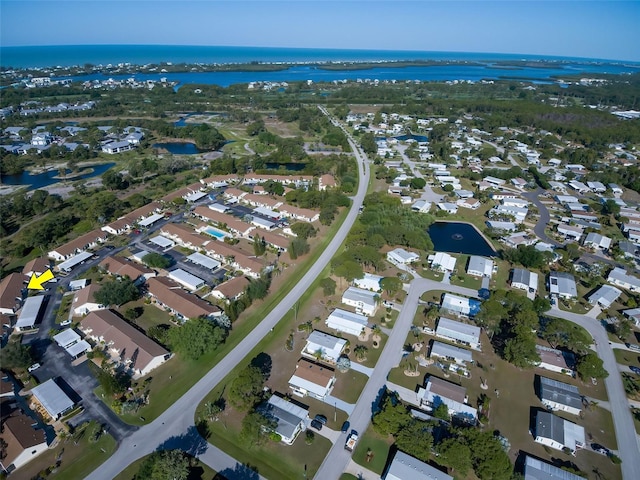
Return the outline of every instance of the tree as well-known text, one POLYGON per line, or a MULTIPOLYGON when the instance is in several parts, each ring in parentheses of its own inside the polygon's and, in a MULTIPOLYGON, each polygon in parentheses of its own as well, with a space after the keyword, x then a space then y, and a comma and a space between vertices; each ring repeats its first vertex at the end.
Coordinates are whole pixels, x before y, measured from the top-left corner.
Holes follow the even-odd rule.
POLYGON ((157 268, 164 269, 170 266, 172 262, 170 259, 163 255, 155 252, 150 252, 145 255, 142 260, 144 264, 151 268, 157 268))
POLYGON ((111 190, 120 190, 128 188, 128 183, 124 179, 121 173, 117 172, 111 168, 105 172, 102 176, 103 185, 111 190))
POLYGON ((210 320, 201 318, 188 319, 181 327, 169 330, 169 337, 172 348, 187 359, 196 360, 206 353, 215 350, 218 346, 224 342, 227 333, 225 329, 219 326, 213 324, 210 320))
POLYGON ((499 439, 490 432, 473 429, 465 429, 460 431, 460 435, 464 442, 468 447, 471 453, 472 463, 476 475, 482 480, 510 480, 513 468, 509 458, 503 449, 499 439))
POLYGON ((231 383, 228 394, 228 398, 231 404, 240 411, 247 411, 254 407, 262 398, 264 378, 260 369, 256 366, 249 365, 243 369, 231 383))
POLYGON ((429 460, 431 451, 433 444, 433 437, 429 429, 429 424, 423 421, 412 419, 409 423, 399 430, 395 436, 395 442, 397 447, 408 454, 426 462, 429 460))
POLYGON ((617 337, 621 340, 625 340, 631 333, 631 325, 629 320, 624 319, 619 321, 615 327, 615 333, 617 337))
POLYGON ((442 419, 447 421, 450 420, 449 410, 447 405, 443 403, 440 403, 432 412, 434 417, 437 418, 442 419))
POLYGON ((347 260, 338 266, 334 269, 334 273, 338 276, 344 278, 348 282, 350 282, 357 278, 362 278, 364 275, 362 268, 359 264, 351 260, 347 260))
POLYGON ((456 438, 447 438, 436 447, 439 454, 438 460, 456 472, 462 477, 466 476, 468 470, 472 467, 471 452, 468 446, 459 442, 456 438))
POLYGON ((142 462, 137 472, 132 480, 185 480, 189 477, 190 467, 189 459, 182 450, 164 450, 162 451, 155 451, 142 462))
POLYGON ((106 306, 117 305, 121 305, 139 298, 140 292, 133 282, 128 276, 120 279, 113 278, 104 282, 98 291, 94 293, 94 298, 98 303, 106 306))
POLYGON ((26 370, 31 364, 32 366, 34 360, 29 346, 21 344, 20 337, 16 339, 10 340, 0 351, 0 362, 2 368, 11 369, 21 368, 26 370))
POLYGON ((296 222, 291 225, 290 228, 297 237, 307 239, 313 237, 315 237, 317 232, 315 228, 310 223, 302 222, 296 222))
POLYGON ((402 289, 403 283, 399 278, 395 277, 384 277, 380 282, 380 286, 390 295, 394 295, 402 289))
POLYGON ((127 374, 121 371, 113 372, 105 368, 98 369, 96 377, 105 394, 110 397, 119 396, 124 393, 131 383, 130 378, 127 374))
POLYGON ((242 427, 239 436, 242 443, 249 447, 256 445, 261 445, 265 443, 268 438, 268 433, 274 430, 277 426, 277 421, 272 418, 270 418, 261 413, 256 411, 252 411, 245 416, 242 421, 242 427))
POLYGON ((365 360, 367 356, 368 348, 364 345, 356 345, 354 349, 354 353, 356 357, 359 361, 361 361, 365 360))
POLYGON ((310 247, 305 238, 295 238, 290 242, 288 250, 290 257, 294 260, 303 255, 309 252, 310 247))
POLYGON ((361 146, 363 150, 366 154, 373 154, 377 153, 378 148, 373 133, 368 132, 362 135, 360 140, 361 146))
POLYGON ((610 374, 603 368, 603 361, 593 351, 585 355, 581 356, 577 362, 576 370, 577 372, 583 380, 591 378, 602 379, 600 378, 605 378, 610 374))
POLYGON ((406 408, 393 393, 387 391, 381 408, 374 416, 372 420, 374 430, 383 435, 395 435, 412 420, 406 408))
POLYGON ((565 250, 569 259, 573 260, 577 260, 581 255, 581 253, 579 249, 579 246, 575 243, 569 243, 565 246, 565 250))
POLYGON ((126 310, 124 315, 126 319, 132 322, 141 316, 143 312, 143 307, 137 307, 135 308, 130 308, 126 310))
POLYGON ((504 359, 518 367, 523 368, 532 367, 540 358, 536 349, 536 343, 534 334, 530 331, 524 330, 520 330, 515 336, 506 340, 504 350, 504 359))
POLYGON ((264 240, 264 238, 262 238, 257 234, 256 234, 253 240, 253 244, 254 254, 258 257, 263 255, 266 251, 266 244, 264 240))
POLYGON ((320 285, 323 290, 324 295, 326 296, 330 296, 335 294, 336 288, 336 283, 333 279, 329 277, 325 277, 320 281, 320 285))
POLYGON ((417 177, 413 177, 410 181, 410 187, 413 189, 422 189, 426 186, 426 182, 423 178, 417 177))

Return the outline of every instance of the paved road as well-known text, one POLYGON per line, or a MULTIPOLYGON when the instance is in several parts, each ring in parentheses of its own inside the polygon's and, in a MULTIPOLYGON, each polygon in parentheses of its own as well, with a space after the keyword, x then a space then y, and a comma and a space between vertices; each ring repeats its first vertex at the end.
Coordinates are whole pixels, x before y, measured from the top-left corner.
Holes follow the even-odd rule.
POLYGON ((640 479, 640 449, 629 405, 629 401, 626 396, 616 361, 605 330, 598 321, 588 316, 575 314, 555 308, 546 313, 547 315, 565 319, 581 326, 586 329, 596 342, 596 350, 599 357, 603 360, 605 369, 609 372, 609 376, 604 380, 609 400, 610 409, 613 419, 619 455, 622 460, 622 472, 624 480, 631 480, 640 479))
POLYGON ((103 464, 88 476, 88 480, 112 479, 132 462, 160 448, 179 448, 196 455, 207 464, 232 480, 236 478, 248 478, 241 476, 246 473, 241 465, 219 449, 207 443, 195 432, 194 419, 197 406, 203 398, 235 368, 246 356, 271 330, 293 306, 319 275, 342 244, 355 220, 366 193, 370 177, 369 163, 350 137, 349 141, 357 160, 360 180, 357 193, 353 199, 353 204, 345 220, 336 234, 319 258, 304 276, 252 332, 248 335, 223 359, 186 393, 153 422, 143 427, 121 441, 116 452, 103 464))
MULTIPOLYGON (((398 144, 395 148, 400 154, 403 159, 403 162, 409 166, 413 175, 419 178, 424 178, 424 176, 417 166, 415 162, 409 158, 406 154, 407 145, 398 144)), ((434 192, 431 187, 427 184, 424 188, 420 198, 423 200, 433 203, 438 203, 443 201, 444 196, 434 192)))
POLYGON ((539 196, 545 191, 541 188, 538 188, 534 191, 522 193, 522 196, 534 204, 538 208, 539 218, 537 223, 534 228, 534 232, 538 238, 547 243, 557 246, 561 246, 558 242, 548 237, 545 232, 545 227, 550 223, 550 215, 546 206, 540 201, 539 196))

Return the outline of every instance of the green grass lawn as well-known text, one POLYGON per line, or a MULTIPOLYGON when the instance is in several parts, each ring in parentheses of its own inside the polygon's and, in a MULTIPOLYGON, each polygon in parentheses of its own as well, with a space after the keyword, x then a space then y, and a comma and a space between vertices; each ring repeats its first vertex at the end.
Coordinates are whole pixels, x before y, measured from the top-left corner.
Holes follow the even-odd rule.
POLYGON ((361 434, 357 445, 352 455, 352 459, 357 463, 376 473, 381 474, 386 464, 390 448, 393 443, 393 438, 390 436, 386 438, 376 433, 370 425, 365 432, 361 434), (371 450, 370 461, 367 463, 367 452, 371 450))
POLYGON ((423 268, 421 269, 416 269, 417 272, 424 278, 426 278, 431 280, 440 281, 443 279, 444 275, 442 272, 438 272, 433 270, 429 268, 423 268))
POLYGON ((380 333, 380 337, 381 339, 378 348, 373 348, 371 338, 368 342, 364 342, 368 348, 367 356, 366 360, 360 363, 365 366, 370 368, 374 368, 380 356, 388 338, 384 333, 380 333))
POLYGON ((249 464, 257 469, 261 476, 271 479, 286 479, 303 478, 305 465, 307 470, 307 478, 313 478, 331 447, 331 443, 328 439, 316 434, 313 442, 310 446, 305 443, 304 433, 300 434, 293 445, 288 446, 280 442, 276 443, 269 440, 265 445, 258 446, 254 445, 248 447, 242 444, 238 435, 238 425, 223 421, 210 423, 211 436, 208 440, 243 464, 249 464))
POLYGON ((118 310, 124 317, 124 313, 129 309, 139 307, 143 309, 143 314, 133 322, 146 332, 147 332, 150 327, 165 324, 171 325, 171 315, 163 310, 153 305, 145 304, 144 299, 140 299, 135 301, 126 303, 118 308, 118 310))
POLYGON ((347 473, 343 473, 340 478, 340 480, 357 480, 359 479, 355 476, 351 474, 347 473))
POLYGON ((345 373, 342 373, 336 370, 336 381, 335 386, 332 392, 332 395, 346 402, 355 404, 360 394, 368 380, 367 376, 352 369, 345 373))
POLYGON ((59 323, 63 321, 68 319, 69 314, 71 306, 73 299, 74 295, 67 295, 62 297, 61 303, 56 313, 56 323, 59 323))
MULTIPOLYGON (((613 349, 614 355, 616 359, 617 363, 630 366, 632 365, 640 367, 640 353, 625 350, 615 348, 617 349, 613 349)), ((616 336, 616 341, 619 341, 616 336)))
POLYGON ((482 279, 480 278, 465 274, 466 273, 459 273, 461 274, 451 275, 450 280, 451 284, 468 288, 475 290, 480 290, 482 283, 482 279))
POLYGON ((112 455, 116 448, 115 438, 108 434, 103 434, 96 443, 90 443, 86 435, 78 440, 76 446, 72 436, 62 439, 54 448, 50 449, 20 469, 16 478, 28 479, 37 477, 38 473, 48 467, 56 464, 56 460, 60 458, 60 466, 47 478, 64 480, 85 478, 88 474, 96 469, 112 455))

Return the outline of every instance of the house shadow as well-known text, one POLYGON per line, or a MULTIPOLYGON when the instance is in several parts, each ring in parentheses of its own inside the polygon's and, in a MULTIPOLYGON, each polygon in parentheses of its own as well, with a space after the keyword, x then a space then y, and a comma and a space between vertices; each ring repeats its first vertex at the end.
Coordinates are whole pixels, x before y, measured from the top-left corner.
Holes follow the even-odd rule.
POLYGON ((203 454, 208 449, 208 443, 200 434, 195 426, 190 426, 186 433, 168 438, 168 439, 158 446, 157 451, 179 449, 194 457, 197 457, 203 454))
POLYGON ((246 464, 241 464, 237 463, 234 468, 227 468, 217 473, 213 480, 259 480, 259 475, 256 467, 246 464))

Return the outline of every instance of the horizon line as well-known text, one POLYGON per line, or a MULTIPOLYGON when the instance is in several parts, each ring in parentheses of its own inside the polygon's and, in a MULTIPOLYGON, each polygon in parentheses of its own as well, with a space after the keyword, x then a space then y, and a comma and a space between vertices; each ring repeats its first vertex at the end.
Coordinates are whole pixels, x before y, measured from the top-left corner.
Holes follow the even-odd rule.
POLYGON ((190 48, 194 47, 209 48, 230 48, 263 49, 306 50, 348 51, 371 52, 411 52, 428 54, 432 53, 447 54, 504 55, 531 57, 540 57, 548 59, 576 59, 590 61, 622 62, 629 63, 640 64, 640 60, 588 57, 577 55, 543 54, 538 53, 466 51, 458 50, 428 50, 416 49, 360 48, 314 47, 265 46, 245 45, 215 45, 193 44, 178 44, 144 43, 139 44, 131 43, 97 43, 93 44, 57 44, 53 45, 49 44, 45 45, 0 45, 0 49, 43 48, 78 47, 179 47, 190 48))

